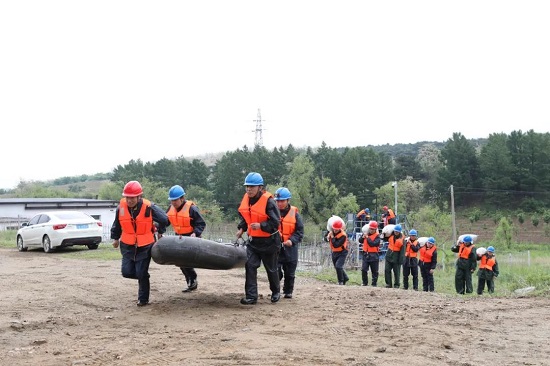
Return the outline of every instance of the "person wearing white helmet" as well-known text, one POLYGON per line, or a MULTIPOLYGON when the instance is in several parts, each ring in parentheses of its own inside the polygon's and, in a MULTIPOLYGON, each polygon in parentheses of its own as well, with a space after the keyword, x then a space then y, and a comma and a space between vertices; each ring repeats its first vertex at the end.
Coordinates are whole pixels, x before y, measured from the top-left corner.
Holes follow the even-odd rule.
POLYGON ((409 236, 406 240, 405 247, 405 257, 403 265, 403 287, 407 291, 409 287, 409 275, 412 276, 412 284, 413 290, 418 290, 418 252, 420 249, 420 243, 418 242, 417 231, 414 229, 410 229, 409 236))
POLYGON ((419 251, 420 255, 419 265, 422 279, 423 281, 423 291, 428 292, 435 292, 434 279, 433 274, 436 268, 437 264, 437 248, 435 244, 435 240, 433 237, 429 237, 424 246, 421 247, 419 251))
MULTIPOLYGON (((170 188, 168 195, 171 204, 167 211, 167 215, 176 235, 183 236, 196 237, 200 238, 206 226, 206 223, 194 201, 186 200, 185 195, 185 190, 179 185, 175 185, 170 188)), ((190 292, 196 290, 198 286, 197 274, 194 268, 186 267, 180 267, 186 282, 186 286, 181 292, 190 292)))
POLYGON ((376 288, 379 274, 379 256, 381 239, 378 230, 378 223, 375 221, 371 221, 362 228, 363 233, 358 242, 362 245, 363 256, 362 261, 362 286, 368 286, 368 271, 370 267, 372 278, 371 285, 376 288))
POLYGON ((472 275, 477 266, 477 256, 475 247, 473 244, 473 239, 470 235, 466 235, 458 245, 451 247, 452 252, 458 253, 458 256, 456 264, 455 283, 455 289, 458 294, 473 293, 472 275))
POLYGON ((236 239, 240 239, 245 231, 248 235, 247 252, 247 260, 245 264, 245 297, 241 298, 240 303, 244 305, 253 305, 257 303, 258 297, 257 271, 262 263, 267 274, 270 289, 272 293, 270 299, 273 304, 280 300, 280 283, 278 271, 278 256, 281 246, 281 237, 279 231, 279 226, 281 218, 279 210, 272 194, 264 190, 264 179, 258 172, 251 172, 246 177, 244 182, 245 193, 238 209, 240 220, 237 227, 236 239))
POLYGON ((401 267, 404 263, 405 249, 402 232, 402 228, 400 224, 396 224, 388 240, 388 247, 385 258, 385 278, 386 288, 391 288, 393 283, 393 288, 400 288, 400 283, 401 267), (393 273, 393 282, 392 279, 392 271, 393 273))
POLYGON ((478 279, 477 294, 482 295, 486 283, 489 293, 494 293, 494 280, 499 274, 499 270, 498 263, 495 256, 495 248, 492 246, 488 246, 486 253, 481 256, 478 260, 480 260, 480 263, 477 275, 478 275, 478 279))
POLYGON ((342 220, 335 220, 332 224, 331 230, 327 233, 326 240, 330 243, 332 261, 336 272, 339 285, 344 285, 350 280, 344 268, 345 261, 347 257, 349 244, 347 234, 344 229, 344 224, 342 220))

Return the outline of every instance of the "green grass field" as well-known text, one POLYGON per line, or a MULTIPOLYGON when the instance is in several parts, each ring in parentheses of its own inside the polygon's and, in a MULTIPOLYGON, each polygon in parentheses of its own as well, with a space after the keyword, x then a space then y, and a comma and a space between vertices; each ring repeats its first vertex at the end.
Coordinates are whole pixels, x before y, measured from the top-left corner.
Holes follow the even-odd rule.
MULTIPOLYGON (((529 287, 536 287, 528 296, 550 296, 550 245, 522 244, 509 249, 501 249, 497 247, 497 258, 500 270, 500 274, 495 283, 495 292, 492 296, 513 296, 516 290, 529 287)), ((435 292, 458 296, 455 291, 454 282, 455 271, 454 266, 454 255, 448 250, 441 250, 439 260, 440 266, 435 273, 435 292)), ((61 249, 58 254, 63 257, 76 259, 111 260, 120 260, 120 251, 111 247, 111 243, 102 243, 97 250, 89 250, 84 245, 61 249)), ((333 266, 328 266, 319 271, 311 272, 299 271, 297 276, 306 276, 333 283, 336 283, 336 274, 333 266)), ((0 248, 7 248, 16 249, 15 231, 0 231, 0 248)), ((350 279, 348 285, 361 285, 361 270, 346 270, 350 279)), ((474 294, 465 296, 476 296, 475 291, 477 287, 477 271, 473 276, 474 294)), ((381 270, 377 286, 384 286, 384 274, 381 270)), ((421 288, 422 279, 419 278, 419 287, 421 288)), ((484 296, 489 296, 485 290, 484 296)))

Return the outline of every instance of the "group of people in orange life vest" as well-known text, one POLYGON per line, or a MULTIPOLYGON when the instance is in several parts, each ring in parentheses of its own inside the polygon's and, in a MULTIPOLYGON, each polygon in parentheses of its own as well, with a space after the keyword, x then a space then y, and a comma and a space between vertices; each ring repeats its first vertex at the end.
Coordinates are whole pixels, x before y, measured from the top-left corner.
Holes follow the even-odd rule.
POLYGON ((498 277, 499 273, 498 263, 495 256, 495 247, 489 246, 486 250, 476 249, 473 243, 473 238, 469 235, 465 235, 455 246, 451 247, 451 251, 457 253, 458 256, 456 264, 455 281, 455 289, 458 294, 473 293, 472 275, 475 270, 477 265, 477 261, 479 261, 477 294, 482 295, 486 284, 489 293, 494 293, 494 280, 498 277))
MULTIPOLYGON (((263 179, 259 173, 252 172, 244 179, 245 193, 238 210, 241 220, 238 225, 237 240, 247 231, 248 237, 245 288, 245 295, 240 302, 244 305, 253 305, 258 301, 257 270, 262 262, 267 272, 272 294, 270 299, 272 303, 278 302, 280 298, 280 282, 283 281, 284 298, 292 299, 298 258, 298 246, 304 235, 303 223, 296 207, 290 205, 291 192, 285 187, 279 188, 274 195, 265 191, 263 179)), ((191 201, 185 200, 185 190, 178 184, 169 189, 170 208, 165 212, 151 202, 143 198, 143 189, 138 181, 130 181, 124 186, 122 198, 116 211, 111 233, 114 248, 120 248, 122 259, 122 277, 138 280, 138 307, 148 305, 150 292, 149 267, 151 259, 151 250, 156 240, 155 233, 160 239, 165 232, 167 226, 172 225, 177 235, 185 236, 200 237, 206 225, 196 205, 191 201)), ((180 267, 187 285, 183 292, 195 291, 198 287, 197 274, 193 268, 180 267)))
MULTIPOLYGON (((418 278, 419 266, 423 282, 423 291, 435 291, 433 274, 437 264, 437 248, 433 237, 428 238, 424 245, 419 244, 416 230, 410 230, 408 238, 404 238, 401 225, 397 224, 393 227, 393 232, 387 237, 388 247, 385 258, 385 284, 387 288, 400 288, 401 267, 403 267, 403 281, 404 289, 409 289, 409 276, 412 276, 412 288, 418 291, 418 278)), ((370 269, 372 279, 371 286, 376 287, 379 275, 380 249, 382 241, 377 221, 371 221, 362 228, 362 234, 358 241, 362 246, 362 266, 361 270, 363 286, 369 286, 369 281, 368 273, 370 269)), ((349 243, 347 235, 344 229, 344 223, 340 220, 332 221, 332 227, 326 237, 331 247, 333 264, 336 270, 339 285, 344 285, 350 280, 344 269, 344 264, 348 253, 349 243)))
MULTIPOLYGON (((390 235, 384 238, 388 243, 388 248, 385 258, 385 268, 384 275, 387 288, 400 288, 400 272, 403 267, 403 289, 409 289, 409 276, 412 276, 412 288, 418 291, 418 271, 419 267, 423 285, 423 291, 435 291, 433 274, 437 265, 437 250, 434 237, 428 237, 423 246, 418 240, 418 234, 415 229, 411 229, 408 237, 403 238, 401 225, 397 224, 390 235)), ((472 274, 476 268, 476 262, 479 261, 477 294, 481 296, 486 285, 489 293, 494 293, 494 279, 498 277, 499 273, 498 263, 495 256, 495 248, 490 246, 484 251, 476 252, 471 235, 466 235, 459 241, 458 245, 452 247, 451 251, 458 253, 455 278, 455 287, 458 294, 473 293, 472 274)), ((362 245, 362 286, 368 286, 368 271, 371 270, 372 280, 371 285, 376 287, 379 273, 379 257, 381 241, 377 221, 371 221, 361 229, 363 233, 359 240, 362 245)), ((332 252, 332 260, 336 271, 339 285, 344 285, 350 280, 344 269, 344 265, 348 252, 349 243, 342 220, 334 220, 327 236, 332 252)))

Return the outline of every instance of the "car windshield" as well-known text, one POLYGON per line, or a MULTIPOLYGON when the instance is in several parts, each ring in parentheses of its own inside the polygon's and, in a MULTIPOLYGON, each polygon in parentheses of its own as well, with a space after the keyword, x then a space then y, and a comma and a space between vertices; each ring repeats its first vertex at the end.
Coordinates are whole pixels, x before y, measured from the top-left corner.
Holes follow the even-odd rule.
POLYGON ((55 215, 60 219, 64 220, 77 219, 90 219, 91 217, 84 213, 80 212, 59 212, 55 215))

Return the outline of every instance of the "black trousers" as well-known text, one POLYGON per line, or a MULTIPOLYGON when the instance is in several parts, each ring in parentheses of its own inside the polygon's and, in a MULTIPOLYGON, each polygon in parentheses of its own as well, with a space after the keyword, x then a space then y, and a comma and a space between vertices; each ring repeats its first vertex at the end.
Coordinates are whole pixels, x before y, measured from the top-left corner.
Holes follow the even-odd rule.
POLYGON ((185 277, 186 283, 189 285, 194 281, 197 279, 197 274, 194 268, 184 267, 180 267, 180 268, 182 272, 185 277))
POLYGON ((148 302, 150 294, 150 276, 148 272, 151 259, 151 250, 153 246, 152 244, 146 246, 138 247, 131 245, 127 245, 123 243, 120 243, 120 250, 122 257, 121 270, 123 278, 138 279, 138 301, 143 302, 148 302))
POLYGON ((298 262, 296 261, 289 262, 279 262, 278 266, 278 270, 279 280, 280 281, 284 279, 283 286, 283 290, 282 288, 284 294, 292 294, 294 289, 295 275, 298 262))
POLYGON ((429 292, 433 292, 435 291, 434 284, 434 278, 433 274, 430 274, 430 263, 426 264, 428 265, 422 265, 420 266, 420 270, 422 278, 423 286, 423 291, 429 292))
POLYGON ((403 283, 404 289, 408 289, 409 287, 409 275, 412 276, 412 285, 414 290, 418 290, 418 265, 412 265, 404 264, 403 267, 403 283))
POLYGON ((272 293, 280 293, 280 283, 278 271, 278 261, 279 245, 275 241, 273 244, 258 245, 252 246, 247 244, 247 261, 245 265, 245 272, 246 276, 245 283, 245 288, 246 298, 251 299, 258 299, 257 270, 262 262, 266 271, 270 287, 272 293))
POLYGON ((374 260, 366 260, 367 257, 364 253, 363 257, 362 266, 361 271, 362 269, 362 283, 364 286, 368 285, 368 273, 369 269, 370 269, 372 276, 372 280, 371 285, 373 286, 377 286, 377 283, 379 275, 379 261, 378 259, 374 260))

